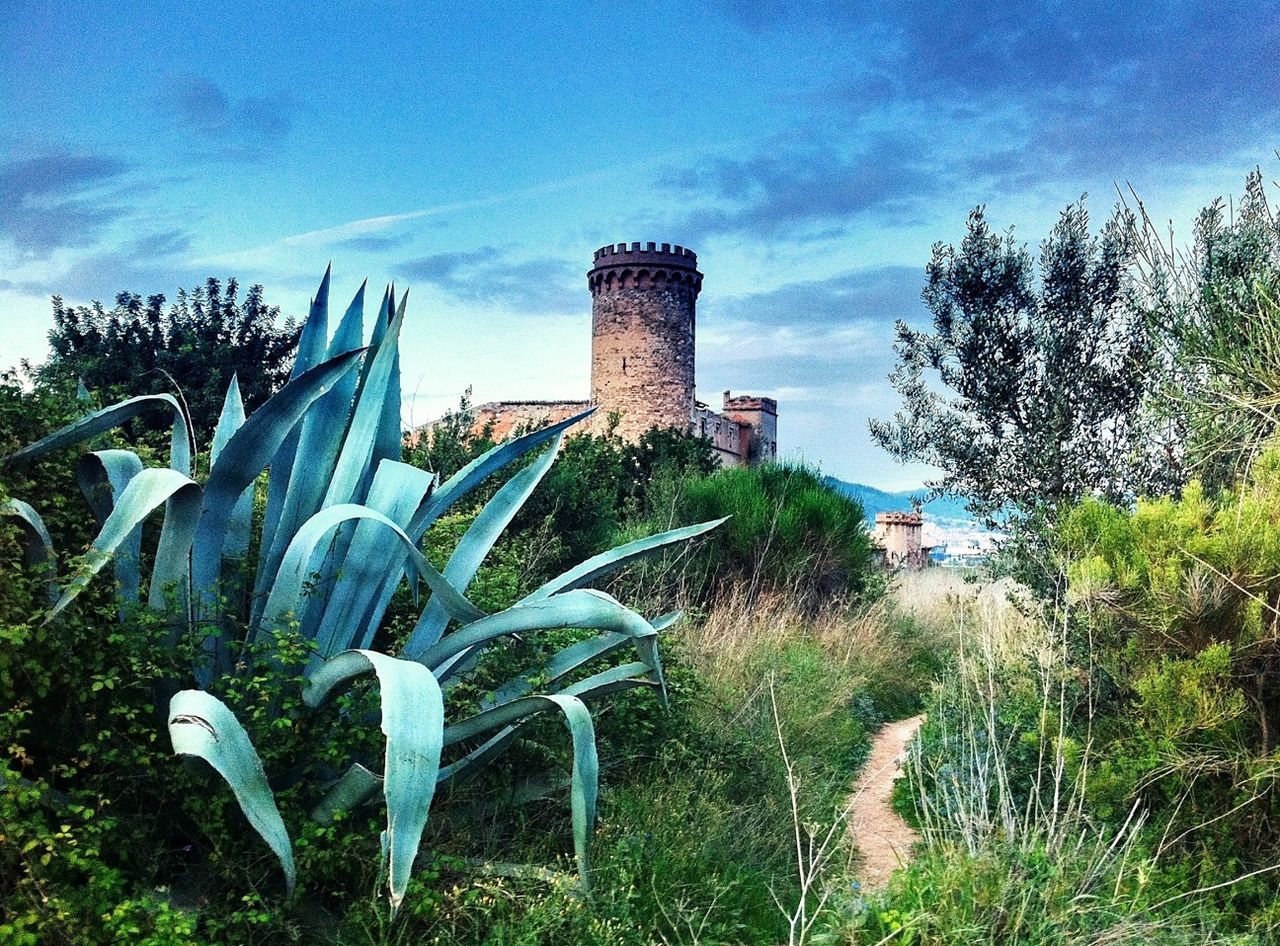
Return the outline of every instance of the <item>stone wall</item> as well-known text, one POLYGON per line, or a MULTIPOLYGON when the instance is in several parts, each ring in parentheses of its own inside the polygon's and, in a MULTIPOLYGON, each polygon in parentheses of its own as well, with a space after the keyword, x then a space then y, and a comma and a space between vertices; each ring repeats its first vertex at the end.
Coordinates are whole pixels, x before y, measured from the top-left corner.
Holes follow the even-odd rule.
POLYGON ((560 422, 586 410, 591 405, 586 401, 518 401, 514 402, 490 402, 475 407, 476 421, 472 431, 479 433, 488 428, 492 439, 497 443, 507 439, 516 432, 542 428, 560 422))
POLYGON ((694 408, 695 312, 701 277, 696 268, 696 255, 680 246, 635 243, 611 245, 598 250, 587 280, 593 296, 591 395, 600 412, 596 427, 608 424, 611 414, 618 417, 617 431, 624 439, 635 440, 652 427, 688 428, 694 408))

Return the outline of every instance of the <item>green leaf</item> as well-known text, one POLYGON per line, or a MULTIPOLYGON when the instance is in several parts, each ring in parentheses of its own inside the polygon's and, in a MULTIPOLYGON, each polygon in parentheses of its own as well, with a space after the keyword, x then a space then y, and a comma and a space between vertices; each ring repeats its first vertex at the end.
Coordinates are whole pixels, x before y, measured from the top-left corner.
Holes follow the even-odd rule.
POLYGON ((4 463, 23 462, 48 453, 83 442, 122 425, 143 412, 161 407, 167 408, 173 412, 173 431, 171 441, 171 468, 190 476, 193 442, 184 411, 178 401, 170 394, 156 394, 132 398, 91 413, 63 427, 46 437, 2 459, 4 463))
MULTIPOLYGON (((307 591, 308 580, 313 573, 312 559, 323 541, 337 527, 348 521, 365 520, 378 523, 393 534, 402 546, 411 565, 435 593, 439 594, 459 620, 474 621, 485 614, 455 590, 418 550, 402 529, 381 513, 367 507, 353 504, 340 504, 320 511, 303 525, 286 551, 264 610, 263 626, 283 626, 291 615, 297 616, 307 591)), ((302 633, 312 636, 315 629, 304 628, 302 633)))
POLYGON ((229 708, 214 696, 202 690, 184 690, 175 694, 170 701, 168 727, 175 754, 202 758, 218 772, 231 788, 246 818, 279 859, 289 892, 294 889, 296 874, 290 838, 279 812, 259 758, 246 732, 229 708))
MULTIPOLYGON (((224 557, 241 560, 247 556, 250 543, 255 484, 251 483, 241 494, 234 506, 228 522, 225 540, 222 551, 224 557)), ((226 395, 211 447, 210 458, 211 466, 216 463, 223 449, 237 430, 245 424, 246 416, 237 376, 233 374, 226 395)))
POLYGON ((366 650, 350 650, 336 656, 310 676, 303 694, 307 706, 318 707, 340 686, 371 669, 378 677, 381 700, 381 728, 386 737, 383 783, 388 815, 385 843, 389 865, 389 899, 393 916, 402 903, 437 783, 443 742, 444 716, 443 697, 435 677, 422 665, 366 650))
POLYGON ((661 681, 661 669, 657 652, 655 630, 643 617, 604 593, 588 589, 579 589, 545 599, 518 604, 501 612, 465 625, 448 635, 431 647, 416 653, 406 652, 405 656, 418 660, 433 669, 441 680, 447 679, 467 653, 498 637, 540 629, 565 628, 592 628, 624 634, 632 638, 641 657, 661 681))
MULTIPOLYGON (((595 825, 599 768, 594 729, 589 711, 580 698, 570 694, 551 694, 525 697, 477 714, 444 730, 444 745, 451 745, 495 728, 506 727, 532 715, 552 709, 560 710, 573 739, 574 759, 571 777, 571 805, 575 847, 580 877, 584 886, 589 889, 589 848, 595 825)), ((451 765, 449 775, 457 771, 451 765)))
POLYGON ((561 592, 583 587, 669 545, 690 540, 711 531, 727 521, 729 517, 719 519, 662 533, 616 547, 593 557, 546 583, 528 595, 524 600, 537 600, 561 592))
MULTIPOLYGON (((359 524, 337 570, 337 578, 327 599, 316 636, 319 658, 326 658, 351 647, 356 636, 365 642, 372 638, 382 614, 370 615, 383 582, 394 575, 398 584, 408 553, 399 537, 375 521, 363 520, 359 524)), ((366 505, 402 527, 407 523, 431 487, 435 477, 426 471, 397 461, 382 460, 374 477, 366 505)))
MULTIPOLYGON (((510 479, 482 509, 459 542, 443 572, 445 578, 457 589, 465 591, 485 558, 501 534, 555 461, 564 435, 558 432, 541 456, 510 479)), ((433 596, 416 625, 406 646, 406 652, 419 651, 437 643, 448 624, 449 616, 442 603, 433 596)))
POLYGON ((200 486, 183 474, 172 469, 150 468, 141 471, 130 480, 84 558, 83 562, 46 619, 47 624, 69 605, 107 563, 132 532, 159 506, 173 500, 173 505, 168 508, 153 571, 151 605, 163 605, 163 590, 166 584, 184 575, 201 496, 200 486))
MULTIPOLYGON (((105 450, 86 454, 77 463, 76 474, 80 487, 100 525, 108 519, 119 497, 130 482, 144 467, 140 459, 132 450, 105 450)), ((141 556, 142 530, 140 525, 124 539, 115 555, 114 568, 120 602, 119 617, 124 620, 129 605, 138 602, 141 582, 141 556)))
POLYGON ((564 430, 591 415, 595 409, 591 408, 561 422, 507 441, 497 445, 466 465, 436 490, 415 516, 406 532, 419 542, 432 523, 460 498, 497 470, 557 436, 564 430))
POLYGON ((23 535, 24 563, 28 570, 47 569, 48 594, 51 600, 56 601, 58 596, 56 582, 56 556, 52 540, 42 519, 35 509, 23 501, 15 499, 9 499, 0 504, 0 515, 16 519, 23 535))

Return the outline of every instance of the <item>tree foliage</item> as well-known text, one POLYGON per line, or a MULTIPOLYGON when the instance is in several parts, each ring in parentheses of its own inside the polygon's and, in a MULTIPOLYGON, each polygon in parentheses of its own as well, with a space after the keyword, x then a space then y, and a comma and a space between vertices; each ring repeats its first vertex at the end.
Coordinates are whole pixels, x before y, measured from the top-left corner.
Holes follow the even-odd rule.
POLYGON ((971 212, 961 246, 935 244, 922 297, 933 316, 932 331, 919 331, 899 321, 895 347, 899 362, 889 379, 904 401, 893 421, 872 421, 872 437, 899 460, 927 462, 943 470, 934 488, 965 497, 973 511, 991 521, 1007 516, 1051 515, 1064 503, 1092 493, 1116 499, 1130 495, 1142 482, 1139 420, 1153 347, 1151 332, 1142 315, 1129 304, 1127 282, 1134 255, 1133 219, 1126 211, 1116 211, 1097 236, 1090 233, 1089 216, 1082 202, 1066 207, 1035 259, 1012 235, 993 232, 982 207, 971 212))
POLYGON ((191 292, 181 288, 166 311, 164 294, 142 295, 125 290, 116 295, 116 305, 108 311, 99 301, 87 306, 65 306, 60 296, 52 297, 54 327, 48 335, 53 355, 37 372, 46 382, 77 379, 106 402, 141 394, 182 391, 197 430, 213 429, 232 375, 237 375, 247 410, 254 410, 287 380, 299 331, 291 319, 279 324, 280 308, 265 303, 262 285, 253 285, 241 298, 237 281, 233 277, 224 284, 212 277, 191 292))
POLYGON ((1152 323, 1163 327, 1167 345, 1162 353, 1167 378, 1164 405, 1177 434, 1178 452, 1171 457, 1211 488, 1231 487, 1278 428, 1280 420, 1280 224, 1271 208, 1259 169, 1246 178, 1243 198, 1230 209, 1220 197, 1202 210, 1196 222, 1192 244, 1185 252, 1167 244, 1145 215, 1140 250, 1144 306, 1152 323))

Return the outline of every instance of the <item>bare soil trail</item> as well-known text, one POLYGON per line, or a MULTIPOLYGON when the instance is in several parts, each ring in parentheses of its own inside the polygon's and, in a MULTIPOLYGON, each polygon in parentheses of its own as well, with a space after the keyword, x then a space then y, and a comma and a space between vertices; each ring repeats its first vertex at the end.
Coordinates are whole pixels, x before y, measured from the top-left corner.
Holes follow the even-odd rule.
POLYGON ((924 721, 924 714, 887 724, 875 737, 870 756, 854 787, 849 809, 851 835, 860 855, 857 874, 864 890, 880 889, 886 885, 893 870, 905 862, 918 835, 892 807, 891 798, 894 782, 905 774, 906 747, 924 721))

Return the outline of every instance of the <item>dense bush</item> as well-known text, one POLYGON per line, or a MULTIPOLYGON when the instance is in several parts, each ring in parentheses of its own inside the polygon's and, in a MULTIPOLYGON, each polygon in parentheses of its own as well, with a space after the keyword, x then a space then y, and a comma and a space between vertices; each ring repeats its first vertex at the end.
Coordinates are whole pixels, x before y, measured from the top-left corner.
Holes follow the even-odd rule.
POLYGON ((678 586, 679 592, 695 600, 713 599, 727 591, 746 587, 752 594, 764 591, 787 594, 801 608, 816 610, 836 599, 848 603, 873 598, 882 585, 860 503, 830 488, 814 470, 799 465, 765 464, 753 467, 723 469, 704 476, 660 482, 662 501, 653 503, 658 519, 641 519, 632 527, 638 534, 667 521, 679 521, 692 514, 731 518, 706 541, 698 557, 666 570, 663 580, 678 586))
MULTIPOLYGON (((1195 481, 1177 498, 1141 501, 1132 512, 1089 501, 1073 512, 1061 529, 1073 599, 1081 609, 1106 697, 1099 705, 1095 731, 1103 740, 1090 791, 1101 811, 1114 816, 1138 798, 1168 832, 1167 850, 1198 861, 1197 880, 1211 882, 1272 863, 1280 853, 1274 827, 1280 814, 1277 802, 1276 735, 1280 728, 1280 618, 1280 449, 1259 456, 1248 479, 1236 489, 1211 496, 1195 481)), ((1246 884, 1235 892, 1246 901, 1250 888, 1246 884)))

